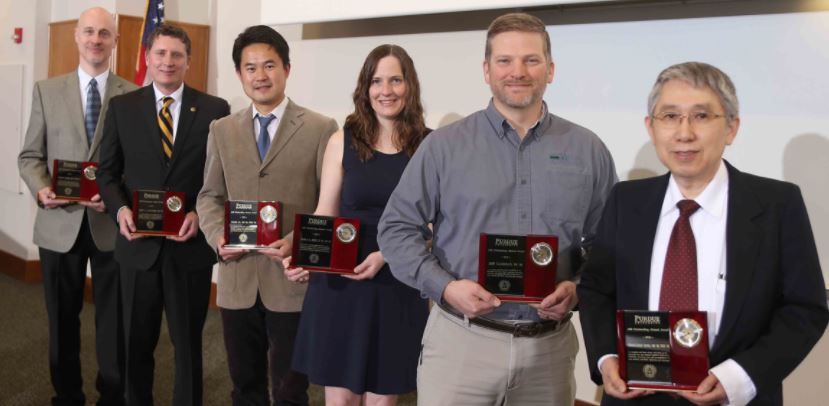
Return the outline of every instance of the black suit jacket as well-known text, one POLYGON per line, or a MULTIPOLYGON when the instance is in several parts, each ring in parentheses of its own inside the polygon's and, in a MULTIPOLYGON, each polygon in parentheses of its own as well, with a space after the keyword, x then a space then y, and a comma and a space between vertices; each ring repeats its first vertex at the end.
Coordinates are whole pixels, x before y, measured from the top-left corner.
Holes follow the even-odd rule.
MULTIPOLYGON (((710 353, 711 367, 715 366, 730 358, 737 362, 749 375, 758 391, 752 405, 782 405, 782 381, 806 356, 823 333, 829 319, 823 279, 810 223, 799 188, 793 184, 742 173, 726 162, 729 177, 728 212, 726 227, 726 286, 724 307, 718 335, 710 353)), ((658 177, 620 183, 615 186, 606 205, 593 248, 583 272, 578 290, 582 323, 592 380, 598 384, 602 383, 596 363, 601 356, 616 353, 615 310, 620 309, 648 309, 649 283, 652 251, 659 215, 668 184, 669 174, 658 177)), ((606 396, 602 404, 659 404, 672 403, 666 395, 655 395, 626 403, 606 396)))
MULTIPOLYGON (((195 210, 196 198, 202 185, 208 133, 210 122, 230 114, 229 105, 225 100, 200 92, 185 85, 172 156, 169 165, 165 162, 161 142, 161 133, 157 123, 156 101, 153 86, 149 85, 133 92, 112 98, 107 112, 101 146, 100 165, 97 177, 102 197, 110 211, 110 215, 117 219, 117 211, 121 206, 132 206, 132 194, 133 190, 146 189, 185 192, 185 208, 187 212, 195 210)), ((166 255, 172 255, 178 266, 184 269, 200 269, 216 263, 216 255, 206 242, 200 230, 197 235, 183 244, 158 237, 148 237, 129 242, 119 234, 116 241, 115 258, 121 263, 128 263, 131 267, 147 270, 155 263, 163 245, 166 255)))

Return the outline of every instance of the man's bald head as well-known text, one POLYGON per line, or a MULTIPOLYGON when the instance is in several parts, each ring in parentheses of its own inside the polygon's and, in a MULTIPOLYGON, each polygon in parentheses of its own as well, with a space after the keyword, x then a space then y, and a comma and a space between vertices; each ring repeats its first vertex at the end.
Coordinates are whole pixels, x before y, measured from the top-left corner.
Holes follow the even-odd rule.
POLYGON ((95 76, 108 69, 112 51, 117 42, 117 34, 113 15, 105 9, 100 7, 94 7, 84 11, 80 16, 75 31, 75 41, 78 46, 81 68, 89 74, 95 76))

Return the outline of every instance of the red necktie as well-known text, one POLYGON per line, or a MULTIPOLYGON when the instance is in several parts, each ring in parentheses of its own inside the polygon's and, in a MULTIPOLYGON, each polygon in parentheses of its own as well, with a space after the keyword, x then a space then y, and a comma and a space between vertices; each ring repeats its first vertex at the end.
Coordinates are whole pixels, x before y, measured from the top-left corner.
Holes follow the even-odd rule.
POLYGON ((659 310, 697 310, 698 304, 697 261, 695 240, 689 218, 701 206, 692 200, 682 200, 677 203, 680 213, 671 234, 663 271, 660 297, 659 310))

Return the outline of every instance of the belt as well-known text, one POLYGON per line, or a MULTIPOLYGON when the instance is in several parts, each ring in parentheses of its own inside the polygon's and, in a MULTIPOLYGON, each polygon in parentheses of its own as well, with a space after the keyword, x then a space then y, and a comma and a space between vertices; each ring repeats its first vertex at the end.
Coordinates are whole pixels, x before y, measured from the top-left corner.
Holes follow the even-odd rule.
MULTIPOLYGON (((572 316, 572 312, 568 312, 561 320, 552 320, 539 322, 511 324, 491 319, 479 317, 467 319, 470 323, 478 326, 492 330, 509 334, 515 337, 532 337, 552 331, 556 330, 559 326, 568 322, 572 316)), ((447 313, 460 319, 466 319, 463 315, 451 308, 442 304, 437 304, 441 309, 447 313)))

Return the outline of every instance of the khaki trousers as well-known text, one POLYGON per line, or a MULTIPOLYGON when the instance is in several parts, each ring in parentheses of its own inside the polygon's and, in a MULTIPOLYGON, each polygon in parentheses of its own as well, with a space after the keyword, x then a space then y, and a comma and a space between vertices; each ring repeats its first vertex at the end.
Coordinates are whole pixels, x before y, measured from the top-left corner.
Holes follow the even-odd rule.
POLYGON ((576 388, 573 372, 578 345, 577 337, 571 323, 566 323, 555 330, 535 337, 514 338, 511 334, 499 332, 474 325, 447 313, 437 306, 433 306, 423 335, 421 356, 417 377, 419 406, 460 405, 514 406, 539 405, 573 406, 576 388))

